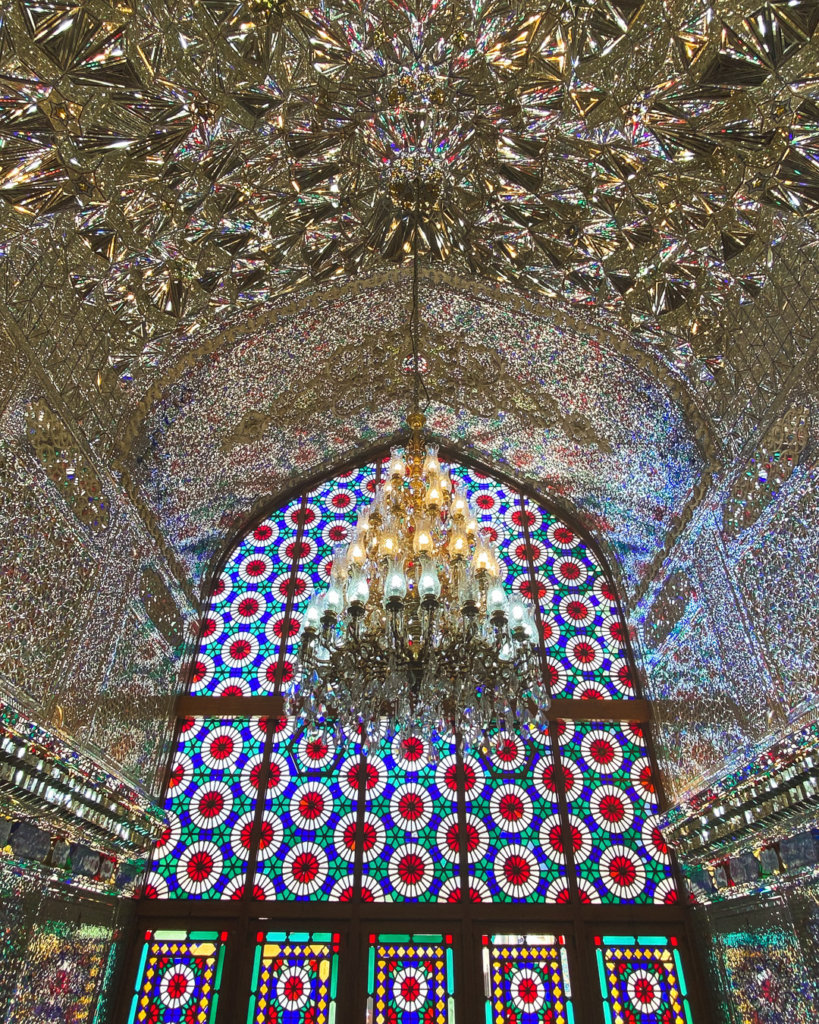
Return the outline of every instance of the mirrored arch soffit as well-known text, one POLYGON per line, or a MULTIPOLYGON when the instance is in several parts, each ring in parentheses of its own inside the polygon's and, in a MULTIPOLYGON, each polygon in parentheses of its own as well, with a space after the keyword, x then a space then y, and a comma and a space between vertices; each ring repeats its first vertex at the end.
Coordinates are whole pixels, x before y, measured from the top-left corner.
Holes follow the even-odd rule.
MULTIPOLYGON (((424 280, 421 287, 422 343, 430 434, 550 498, 602 539, 628 582, 640 580, 680 517, 714 451, 706 426, 673 376, 661 381, 628 336, 602 321, 474 289, 424 280)), ((387 442, 402 433, 410 395, 407 272, 324 292, 309 302, 301 300, 250 319, 237 320, 203 338, 198 348, 185 353, 144 396, 119 438, 121 464, 164 533, 195 577, 261 497, 275 494, 362 450, 387 442)))

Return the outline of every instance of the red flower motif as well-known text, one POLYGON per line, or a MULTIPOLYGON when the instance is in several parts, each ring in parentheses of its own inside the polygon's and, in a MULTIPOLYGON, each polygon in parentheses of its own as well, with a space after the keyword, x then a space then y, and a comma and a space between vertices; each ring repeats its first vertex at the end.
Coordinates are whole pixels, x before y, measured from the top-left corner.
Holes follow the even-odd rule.
POLYGON ((501 816, 505 821, 515 822, 520 820, 524 814, 524 804, 518 794, 512 793, 507 793, 502 796, 498 805, 498 809, 501 816))
POLYGON ((522 857, 516 854, 507 858, 504 864, 504 873, 508 882, 513 885, 523 885, 528 881, 531 874, 531 869, 529 863, 522 857))
MULTIPOLYGON (((548 835, 549 844, 553 850, 559 853, 563 853, 563 848, 562 833, 560 824, 555 824, 550 829, 548 835)), ((573 838, 573 846, 575 851, 579 849, 580 844, 582 840, 576 826, 572 826, 573 838), (574 837, 576 833, 578 841, 574 843, 574 837)))
MULTIPOLYGON (((473 823, 467 822, 465 830, 466 846, 468 852, 472 853, 480 846, 480 833, 473 823)), ((456 822, 449 829, 446 836, 447 845, 454 853, 458 848, 458 826, 456 822)))
POLYGON ((239 603, 237 607, 238 614, 242 617, 247 617, 255 615, 259 609, 259 602, 257 598, 250 596, 245 596, 239 603))
POLYGON ((504 738, 496 747, 495 752, 499 761, 506 763, 514 762, 518 753, 518 748, 516 743, 511 738, 504 738))
POLYGON ((423 816, 424 810, 424 804, 423 800, 419 794, 414 792, 404 794, 400 797, 398 806, 399 812, 407 821, 417 821, 423 816))
POLYGON ((640 977, 633 985, 634 996, 641 1004, 649 1004, 653 1001, 655 993, 655 986, 649 979, 640 977))
POLYGON ((302 979, 294 974, 285 979, 283 989, 285 997, 290 1000, 295 1000, 300 999, 304 991, 304 985, 302 979))
POLYGON ((520 980, 518 987, 518 996, 522 1002, 530 1004, 536 1001, 538 997, 538 987, 534 980, 528 977, 520 980))
POLYGON ((578 641, 573 646, 573 653, 576 660, 582 664, 589 664, 593 662, 595 658, 595 648, 587 641, 578 641))
POLYGON ((267 821, 263 819, 261 826, 259 841, 259 849, 263 850, 270 845, 274 837, 272 825, 267 821))
POLYGON ((615 823, 623 819, 625 815, 625 807, 623 801, 618 797, 613 794, 607 794, 601 798, 599 805, 599 810, 602 816, 610 823, 615 823))
POLYGON ((210 753, 211 757, 217 760, 222 760, 230 757, 233 752, 234 746, 234 740, 228 735, 219 735, 211 742, 210 749, 210 753))
POLYGON ((241 660, 247 658, 251 652, 252 648, 250 642, 243 638, 233 640, 229 649, 231 657, 237 660, 241 660))
POLYGON ((186 866, 188 876, 194 881, 203 881, 210 875, 214 867, 214 861, 212 856, 206 851, 198 851, 191 856, 186 866))
POLYGON ((615 759, 615 751, 611 742, 603 738, 596 738, 590 745, 589 750, 594 761, 599 764, 609 764, 615 759))
POLYGON ((299 803, 299 812, 308 820, 314 820, 322 815, 324 808, 324 800, 321 794, 315 791, 307 791, 300 796, 299 803))
POLYGON ((313 881, 316 877, 319 871, 320 867, 319 861, 315 854, 310 851, 301 851, 293 861, 292 870, 294 878, 301 883, 308 883, 313 881))
POLYGON ((306 756, 312 760, 321 760, 327 755, 329 748, 327 742, 321 738, 318 737, 311 740, 306 744, 305 749, 306 756))
POLYGON ((188 986, 188 981, 185 975, 181 973, 176 973, 171 976, 168 981, 167 989, 169 997, 173 999, 178 999, 184 996, 188 986))
POLYGON ((218 816, 224 808, 224 797, 219 791, 208 791, 202 797, 199 802, 199 810, 201 815, 205 818, 212 818, 218 816))
POLYGON ((406 885, 415 885, 421 882, 424 876, 425 870, 424 862, 421 857, 413 853, 409 853, 400 859, 398 866, 398 872, 401 879, 406 885))
POLYGON ((611 859, 609 867, 609 873, 612 881, 624 887, 632 885, 636 878, 636 868, 629 858, 622 856, 617 856, 611 859))
POLYGON ((424 753, 424 745, 420 738, 416 737, 408 737, 402 740, 401 746, 403 758, 407 761, 414 762, 422 758, 424 753))
POLYGON ((420 983, 416 977, 410 975, 403 978, 400 985, 400 993, 405 1001, 410 1002, 417 1000, 421 992, 420 983))

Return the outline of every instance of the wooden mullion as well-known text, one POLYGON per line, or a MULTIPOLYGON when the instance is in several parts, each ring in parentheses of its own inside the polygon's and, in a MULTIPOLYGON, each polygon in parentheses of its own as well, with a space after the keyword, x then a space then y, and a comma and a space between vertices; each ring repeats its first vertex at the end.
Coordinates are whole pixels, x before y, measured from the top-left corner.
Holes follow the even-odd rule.
POLYGON ((176 699, 176 714, 179 718, 204 716, 222 718, 267 716, 277 718, 282 717, 284 712, 284 702, 281 695, 231 696, 198 696, 182 695, 176 699))
MULTIPOLYGON (((283 717, 284 703, 282 695, 256 696, 197 696, 183 695, 176 699, 176 717, 217 717, 222 718, 268 716, 274 718, 283 717)), ((562 719, 646 723, 651 721, 651 704, 645 699, 617 700, 594 700, 575 698, 554 698, 547 712, 547 718, 558 720, 562 719)))
MULTIPOLYGON (((564 856, 564 864, 571 903, 575 905, 579 903, 579 893, 577 884, 575 863, 564 776, 561 761, 556 719, 550 715, 548 730, 553 771, 557 796, 561 829, 561 839, 564 856)), ((527 519, 527 499, 520 494, 524 542, 527 554, 527 567, 535 612, 538 657, 541 665, 541 677, 544 682, 548 679, 547 666, 539 604, 536 586, 536 575, 531 553, 531 541, 527 519)), ((549 712, 553 712, 550 704, 549 712)))
MULTIPOLYGON (((250 842, 250 847, 243 900, 246 904, 253 899, 253 887, 258 861, 258 847, 267 795, 270 761, 272 751, 275 719, 268 716, 263 756, 259 777, 257 801, 250 842)), ((283 623, 283 628, 274 677, 274 697, 283 702, 281 691, 283 668, 289 634, 288 626, 294 602, 294 585, 301 563, 301 544, 304 534, 304 514, 307 503, 307 491, 301 497, 295 544, 296 555, 291 566, 283 623)))

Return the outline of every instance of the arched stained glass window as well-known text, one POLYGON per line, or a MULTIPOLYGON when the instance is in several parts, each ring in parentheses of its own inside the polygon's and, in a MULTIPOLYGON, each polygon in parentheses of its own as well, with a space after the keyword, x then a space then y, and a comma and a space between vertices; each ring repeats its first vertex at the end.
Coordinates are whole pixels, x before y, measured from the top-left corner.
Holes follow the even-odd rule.
MULTIPOLYGON (((281 698, 297 680, 297 652, 307 600, 329 586, 334 545, 350 542, 359 512, 372 501, 385 462, 380 459, 342 472, 290 499, 251 527, 228 553, 212 587, 193 667, 168 778, 165 828, 145 879, 143 913, 149 920, 151 901, 199 901, 205 918, 213 901, 238 900, 259 920, 259 936, 275 934, 286 949, 307 949, 311 936, 300 931, 297 907, 311 904, 310 928, 333 939, 333 958, 366 942, 352 935, 371 915, 370 951, 397 944, 393 958, 409 980, 416 949, 430 945, 443 962, 438 997, 455 1017, 453 956, 481 963, 480 944, 492 952, 483 976, 493 1020, 509 1020, 500 998, 517 1007, 525 990, 577 1010, 585 996, 563 997, 582 964, 593 964, 594 953, 580 950, 583 914, 642 904, 646 930, 674 939, 686 929, 671 858, 659 830, 657 784, 644 732, 648 705, 635 693, 628 641, 614 588, 592 543, 549 508, 487 472, 451 460, 448 467, 466 491, 485 536, 496 544, 504 588, 532 603, 540 643, 540 663, 553 699, 548 726, 489 729, 482 746, 460 751, 451 740, 395 733, 369 752, 339 731, 311 732, 282 714, 281 698), (510 905, 526 906, 526 921, 537 922, 538 907, 561 927, 509 928, 510 905), (490 917, 467 928, 441 906, 483 905, 490 917), (420 937, 414 924, 392 933, 419 903, 436 927, 420 937), (337 929, 342 904, 355 904, 355 924, 337 929), (561 978, 546 986, 541 975, 551 961, 560 964, 561 978), (500 961, 509 962, 516 984, 498 974, 500 961), (661 928, 651 914, 665 912, 661 928)), ((365 1005, 365 980, 347 981, 341 973, 338 1007, 347 984, 365 1005)), ((411 1021, 395 1008, 414 1003, 397 992, 390 1022, 411 1021)), ((254 967, 259 986, 280 967, 254 967)), ((329 980, 324 978, 321 998, 328 1007, 329 980)), ((638 1024, 653 1024, 654 1017, 636 1015, 638 1024)), ((260 937, 258 949, 276 945, 260 937)))

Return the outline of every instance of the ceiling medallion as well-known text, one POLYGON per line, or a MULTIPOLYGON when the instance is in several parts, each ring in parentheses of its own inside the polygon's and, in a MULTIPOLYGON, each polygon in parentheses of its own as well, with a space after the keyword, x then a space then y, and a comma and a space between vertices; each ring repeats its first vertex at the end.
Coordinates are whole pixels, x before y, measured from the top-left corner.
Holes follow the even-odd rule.
POLYGON ((424 415, 416 410, 408 416, 411 435, 405 451, 395 448, 373 503, 360 514, 352 543, 335 549, 329 589, 309 602, 304 621, 304 636, 299 651, 299 672, 288 699, 288 712, 305 720, 311 727, 339 724, 346 733, 358 735, 372 748, 397 724, 424 737, 454 734, 465 747, 482 744, 485 731, 493 721, 542 726, 551 700, 542 680, 532 608, 520 598, 509 599, 499 579, 499 563, 493 547, 482 535, 464 491, 456 487, 438 459, 437 448, 423 441, 424 415))

